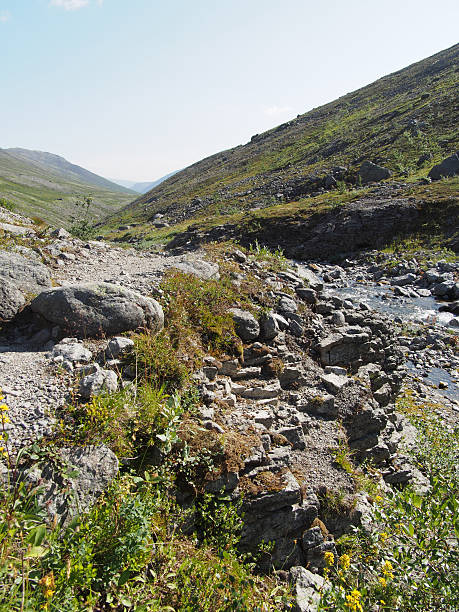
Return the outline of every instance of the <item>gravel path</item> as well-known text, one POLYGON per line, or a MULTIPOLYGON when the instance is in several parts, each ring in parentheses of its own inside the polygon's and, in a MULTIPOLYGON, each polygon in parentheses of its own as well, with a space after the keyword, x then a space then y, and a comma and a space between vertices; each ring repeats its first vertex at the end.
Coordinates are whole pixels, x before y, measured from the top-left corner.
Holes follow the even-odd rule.
MULTIPOLYGON (((8 432, 10 445, 18 448, 51 432, 55 410, 65 404, 68 399, 72 381, 70 376, 62 374, 48 358, 42 347, 33 346, 18 335, 15 339, 0 337, 0 382, 9 410, 8 414, 11 422, 5 426, 8 432)), ((137 252, 132 249, 117 248, 99 241, 82 242, 71 238, 54 240, 44 252, 49 261, 53 281, 57 285, 63 285, 92 282, 107 282, 117 284, 145 295, 156 294, 162 275, 167 268, 184 265, 199 266, 199 260, 203 255, 197 252, 186 256, 175 256, 137 252)), ((10 213, 3 220, 19 222, 19 218, 12 219, 10 213)))

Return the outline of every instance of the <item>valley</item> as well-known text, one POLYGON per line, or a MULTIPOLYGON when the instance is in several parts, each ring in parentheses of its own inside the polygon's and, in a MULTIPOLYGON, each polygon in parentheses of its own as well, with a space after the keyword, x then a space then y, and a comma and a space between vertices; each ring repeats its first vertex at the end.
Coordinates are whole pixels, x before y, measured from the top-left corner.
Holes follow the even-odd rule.
POLYGON ((51 154, 17 149, 0 149, 0 536, 0 610, 237 611, 426 611, 459 609, 457 458, 459 450, 459 183, 457 79, 459 45, 455 46, 254 137, 247 144, 216 154, 168 176, 141 196, 51 154), (87 212, 74 203, 89 197, 87 212))

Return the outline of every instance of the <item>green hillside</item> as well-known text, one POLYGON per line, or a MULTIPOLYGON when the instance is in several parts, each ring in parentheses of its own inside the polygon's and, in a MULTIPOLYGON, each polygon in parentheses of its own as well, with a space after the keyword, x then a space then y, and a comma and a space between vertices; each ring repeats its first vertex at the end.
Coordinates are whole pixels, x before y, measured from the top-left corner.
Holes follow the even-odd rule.
POLYGON ((171 177, 109 219, 106 228, 113 230, 121 223, 138 225, 129 231, 129 238, 147 240, 176 233, 190 225, 231 223, 255 208, 258 217, 288 215, 293 211, 313 207, 315 200, 324 205, 324 192, 334 204, 353 198, 347 191, 357 186, 357 170, 366 158, 391 170, 392 178, 412 181, 425 176, 435 163, 459 148, 458 116, 459 108, 457 93, 459 82, 459 44, 307 113, 262 134, 253 135, 249 143, 219 153, 200 161, 171 177), (326 188, 324 178, 338 166, 345 168, 338 183, 326 188), (161 219, 176 228, 158 232, 151 222, 158 213, 164 215, 161 219), (347 193, 343 199, 339 193, 347 193))
POLYGON ((11 202, 15 211, 40 218, 52 225, 62 225, 66 227, 70 225, 73 216, 78 213, 74 202, 85 196, 92 196, 93 202, 90 213, 94 219, 98 219, 120 208, 135 198, 135 192, 115 184, 95 174, 68 162, 62 157, 48 153, 18 149, 0 149, 0 198, 4 198, 11 202))

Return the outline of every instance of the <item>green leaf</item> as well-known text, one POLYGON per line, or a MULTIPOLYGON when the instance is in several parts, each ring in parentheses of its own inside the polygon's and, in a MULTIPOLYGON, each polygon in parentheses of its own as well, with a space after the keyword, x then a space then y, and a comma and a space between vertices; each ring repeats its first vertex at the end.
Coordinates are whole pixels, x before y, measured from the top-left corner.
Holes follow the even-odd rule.
POLYGON ((32 529, 27 539, 28 542, 32 544, 33 547, 39 547, 45 537, 46 533, 46 525, 40 525, 32 529))
POLYGON ((130 570, 126 569, 121 574, 118 580, 118 586, 121 587, 129 581, 131 573, 130 570))
POLYGON ((25 557, 28 558, 38 558, 42 557, 46 554, 47 550, 45 547, 39 546, 32 546, 25 557))

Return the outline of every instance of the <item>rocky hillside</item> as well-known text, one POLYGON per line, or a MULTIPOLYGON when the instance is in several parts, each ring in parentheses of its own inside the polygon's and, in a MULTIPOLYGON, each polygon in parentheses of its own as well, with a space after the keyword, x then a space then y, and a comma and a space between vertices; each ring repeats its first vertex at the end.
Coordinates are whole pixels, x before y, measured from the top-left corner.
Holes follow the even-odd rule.
POLYGON ((352 187, 390 177, 412 180, 426 175, 434 163, 459 149, 457 85, 458 79, 459 44, 448 49, 323 106, 301 115, 267 132, 254 135, 248 143, 209 157, 183 170, 135 201, 110 220, 109 226, 113 228, 118 223, 141 224, 134 233, 148 232, 161 214, 161 223, 175 224, 212 217, 215 225, 225 223, 231 215, 255 209, 265 209, 267 216, 275 216, 278 208, 288 212, 297 202, 313 208, 316 202, 308 200, 325 192, 343 192, 352 187), (375 174, 368 169, 359 175, 359 169, 366 159, 386 169, 375 174))
POLYGON ((69 226, 73 216, 78 213, 74 201, 90 195, 93 199, 91 214, 93 219, 98 219, 120 208, 135 197, 135 192, 115 184, 54 154, 17 148, 0 149, 0 198, 6 199, 17 212, 37 217, 51 224, 69 226))

